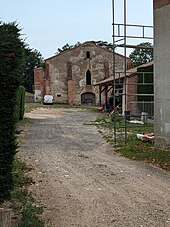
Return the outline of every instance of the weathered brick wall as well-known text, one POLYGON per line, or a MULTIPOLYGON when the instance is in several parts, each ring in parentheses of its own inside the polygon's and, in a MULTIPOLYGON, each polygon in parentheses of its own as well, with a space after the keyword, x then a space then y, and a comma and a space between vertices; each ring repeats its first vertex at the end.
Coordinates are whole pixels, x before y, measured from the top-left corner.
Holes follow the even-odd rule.
POLYGON ((137 115, 138 113, 138 107, 136 101, 137 103, 137 95, 134 94, 137 94, 137 79, 135 75, 133 75, 128 78, 127 79, 127 97, 126 104, 127 102, 126 109, 131 112, 131 114, 137 115))
MULTIPOLYGON (((49 75, 49 85, 51 94, 54 96, 54 101, 56 102, 77 104, 80 105, 81 103, 81 95, 86 92, 94 93, 96 98, 96 105, 99 101, 99 91, 98 87, 94 87, 93 84, 111 76, 112 74, 113 55, 111 51, 106 50, 97 46, 93 42, 88 42, 77 47, 62 53, 46 60, 46 64, 48 64, 48 73, 46 72, 47 75, 49 75), (91 76, 91 85, 86 85, 86 74, 89 69, 91 76), (91 55, 87 57, 87 51, 91 55)), ((116 55, 116 70, 123 70, 124 64, 124 60, 122 55, 116 55)))
POLYGON ((42 100, 43 95, 44 97, 45 91, 44 76, 44 69, 41 67, 39 68, 34 69, 34 101, 37 102, 41 102, 42 100))
POLYGON ((71 105, 73 104, 73 97, 74 87, 74 83, 72 79, 69 79, 68 82, 68 104, 71 105))
POLYGON ((45 71, 45 76, 44 80, 45 86, 45 91, 44 91, 46 95, 51 95, 51 80, 49 70, 49 66, 50 65, 46 64, 45 71))

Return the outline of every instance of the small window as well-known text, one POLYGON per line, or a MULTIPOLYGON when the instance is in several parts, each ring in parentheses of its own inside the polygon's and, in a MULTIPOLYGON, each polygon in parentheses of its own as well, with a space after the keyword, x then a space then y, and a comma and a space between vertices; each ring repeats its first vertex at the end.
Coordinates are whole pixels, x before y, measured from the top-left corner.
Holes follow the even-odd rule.
POLYGON ((86 54, 86 58, 90 58, 90 51, 87 51, 86 54))
POLYGON ((91 85, 91 72, 88 70, 86 73, 86 85, 91 85))
POLYGON ((61 93, 59 93, 58 92, 57 97, 61 97, 61 93))

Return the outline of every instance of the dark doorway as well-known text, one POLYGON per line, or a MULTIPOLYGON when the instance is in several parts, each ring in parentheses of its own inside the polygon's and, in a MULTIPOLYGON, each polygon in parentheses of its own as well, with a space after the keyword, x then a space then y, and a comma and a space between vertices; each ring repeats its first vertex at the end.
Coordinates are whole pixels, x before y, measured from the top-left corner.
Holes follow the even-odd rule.
POLYGON ((95 94, 93 93, 83 93, 81 96, 81 104, 84 105, 95 105, 95 94))

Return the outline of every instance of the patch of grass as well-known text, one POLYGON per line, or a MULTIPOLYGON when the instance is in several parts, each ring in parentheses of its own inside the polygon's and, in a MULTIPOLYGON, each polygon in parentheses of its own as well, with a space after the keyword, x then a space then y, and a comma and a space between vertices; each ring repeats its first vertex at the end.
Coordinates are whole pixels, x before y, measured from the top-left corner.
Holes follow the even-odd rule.
POLYGON ((128 158, 141 161, 155 165, 163 169, 170 171, 170 152, 165 150, 161 150, 155 147, 153 142, 150 141, 146 142, 139 140, 136 135, 137 133, 141 134, 146 133, 150 133, 154 131, 154 126, 152 123, 148 123, 143 125, 135 124, 129 123, 131 122, 126 121, 127 133, 127 141, 125 145, 124 138, 124 132, 125 122, 123 117, 121 115, 118 119, 117 117, 116 126, 116 135, 117 133, 116 146, 114 143, 114 123, 112 117, 105 116, 104 118, 98 119, 94 122, 93 121, 93 125, 95 125, 98 127, 98 131, 101 133, 103 138, 108 142, 115 147, 116 151, 128 158))
POLYGON ((116 147, 117 147, 117 151, 121 153, 122 155, 131 159, 138 160, 153 164, 163 169, 170 171, 170 152, 165 150, 161 150, 155 147, 153 142, 149 141, 145 142, 139 140, 133 135, 129 135, 127 139, 128 141, 125 146, 125 144, 122 140, 122 144, 120 140, 119 142, 116 147))
POLYGON ((19 122, 18 125, 22 125, 20 124, 25 125, 32 123, 33 123, 34 119, 26 118, 26 117, 22 119, 23 120, 19 122))
POLYGON ((24 174, 27 173, 31 171, 32 169, 32 167, 31 166, 27 166, 26 163, 23 162, 18 159, 15 158, 13 164, 13 173, 12 171, 13 176, 14 186, 15 188, 24 186, 28 186, 33 183, 34 183, 32 179, 32 178, 29 177, 24 174))
POLYGON ((26 92, 25 91, 25 96, 32 97, 34 96, 32 93, 26 92))
POLYGON ((61 104, 55 104, 50 107, 57 108, 62 108, 71 109, 75 108, 73 109, 77 108, 78 110, 78 108, 81 109, 85 109, 93 112, 97 112, 100 113, 97 106, 90 106, 76 105, 61 104))
POLYGON ((16 225, 16 227, 44 227, 44 221, 39 218, 39 215, 42 214, 43 210, 43 208, 44 207, 35 205, 35 200, 33 197, 32 193, 27 190, 28 189, 22 188, 17 188, 19 189, 15 189, 12 194, 12 208, 15 213, 20 217, 18 222, 16 225))
POLYGON ((103 116, 102 114, 102 118, 95 119, 97 120, 95 121, 89 122, 85 122, 84 125, 94 125, 98 127, 100 127, 101 124, 103 126, 101 127, 108 128, 112 128, 113 126, 113 121, 112 123, 109 117, 103 117, 103 116))
POLYGON ((43 207, 41 206, 36 205, 36 202, 31 192, 29 192, 28 187, 29 185, 34 183, 32 179, 24 174, 32 170, 32 168, 28 166, 23 162, 17 159, 14 160, 13 169, 13 173, 14 189, 11 194, 11 207, 13 211, 18 218, 17 219, 17 223, 15 223, 15 227, 45 227, 44 222, 40 217, 40 213, 41 215, 43 211, 43 207))
POLYGON ((89 106, 75 105, 61 104, 45 105, 45 106, 41 103, 25 103, 25 111, 26 113, 30 112, 35 109, 38 108, 48 108, 46 107, 51 108, 61 108, 70 109, 74 108, 85 109, 89 110, 93 112, 97 112, 100 113, 97 106, 89 106))
POLYGON ((37 108, 43 107, 44 106, 40 103, 25 103, 25 113, 31 112, 33 110, 37 108))

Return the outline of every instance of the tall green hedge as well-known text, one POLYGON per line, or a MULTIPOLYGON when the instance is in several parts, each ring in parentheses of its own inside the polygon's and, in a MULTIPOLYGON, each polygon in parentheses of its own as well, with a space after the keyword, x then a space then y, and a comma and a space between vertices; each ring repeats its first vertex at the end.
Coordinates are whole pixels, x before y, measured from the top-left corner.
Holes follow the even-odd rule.
POLYGON ((16 124, 16 117, 15 117, 17 90, 20 85, 21 81, 22 70, 23 52, 23 43, 20 37, 20 30, 15 22, 6 24, 4 23, 0 23, 0 202, 8 198, 9 198, 11 189, 13 188, 12 173, 12 169, 13 159, 17 149, 16 136, 15 138, 16 124))
POLYGON ((25 88, 23 86, 19 86, 21 87, 18 87, 16 94, 16 102, 15 117, 17 123, 18 121, 23 119, 25 108, 25 88))

